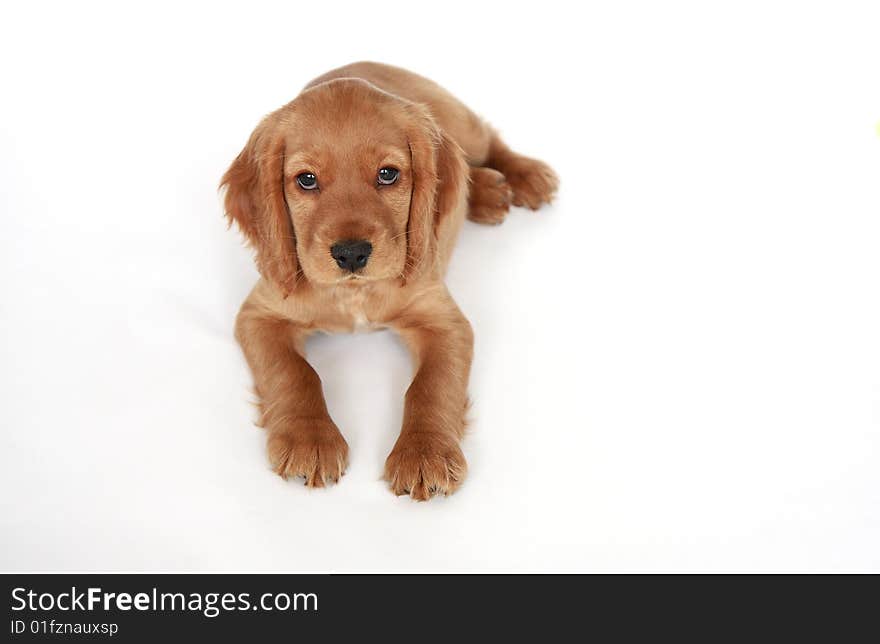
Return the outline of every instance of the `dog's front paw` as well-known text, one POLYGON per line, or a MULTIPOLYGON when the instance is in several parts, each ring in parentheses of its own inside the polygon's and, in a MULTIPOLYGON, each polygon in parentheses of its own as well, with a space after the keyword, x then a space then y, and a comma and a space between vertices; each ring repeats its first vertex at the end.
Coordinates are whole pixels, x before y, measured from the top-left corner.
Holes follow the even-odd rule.
POLYGON ((389 483, 392 490, 397 495, 410 494, 413 499, 423 501, 437 494, 448 495, 454 492, 465 478, 467 467, 466 462, 457 440, 435 433, 408 433, 401 435, 391 453, 386 460, 384 476, 389 483))
POLYGON ((270 431, 267 443, 268 454, 273 470, 285 479, 289 477, 301 477, 305 479, 305 485, 312 487, 322 487, 326 484, 337 482, 344 472, 347 465, 348 453, 348 445, 336 426, 330 420, 312 419, 304 419, 291 421, 283 429, 270 431))

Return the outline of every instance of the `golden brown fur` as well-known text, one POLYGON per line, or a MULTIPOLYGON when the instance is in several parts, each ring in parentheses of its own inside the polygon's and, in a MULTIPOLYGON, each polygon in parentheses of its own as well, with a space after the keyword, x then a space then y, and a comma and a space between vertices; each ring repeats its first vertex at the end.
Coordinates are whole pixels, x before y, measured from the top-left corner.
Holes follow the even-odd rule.
POLYGON ((489 126, 437 84, 404 70, 374 63, 356 63, 330 72, 311 82, 295 100, 264 118, 223 178, 226 211, 254 247, 261 278, 241 308, 235 330, 254 377, 271 465, 282 477, 301 476, 313 487, 336 481, 345 471, 348 452, 346 441, 329 416, 317 374, 304 358, 306 336, 316 331, 347 332, 363 327, 389 327, 398 332, 412 352, 417 372, 406 394, 402 432, 384 466, 392 491, 421 500, 455 491, 466 474, 466 463, 458 443, 463 436, 473 338, 471 327, 445 288, 443 277, 464 216, 481 223, 501 223, 511 204, 537 208, 551 199, 558 182, 549 166, 512 152, 489 126), (365 266, 353 272, 341 269, 329 248, 340 240, 369 240, 373 249, 365 266), (400 172, 393 186, 376 182, 377 171, 388 166, 400 172), (317 176, 318 189, 306 190, 296 182, 303 172, 317 176))

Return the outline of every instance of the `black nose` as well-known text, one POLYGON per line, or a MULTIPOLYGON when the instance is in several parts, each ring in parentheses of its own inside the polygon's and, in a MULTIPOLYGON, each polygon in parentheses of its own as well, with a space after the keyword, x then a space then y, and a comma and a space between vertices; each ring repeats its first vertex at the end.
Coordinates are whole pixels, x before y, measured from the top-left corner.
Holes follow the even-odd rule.
POLYGON ((334 259, 341 268, 348 271, 353 272, 365 266, 372 251, 372 244, 364 240, 348 240, 339 242, 331 246, 331 254, 334 259))

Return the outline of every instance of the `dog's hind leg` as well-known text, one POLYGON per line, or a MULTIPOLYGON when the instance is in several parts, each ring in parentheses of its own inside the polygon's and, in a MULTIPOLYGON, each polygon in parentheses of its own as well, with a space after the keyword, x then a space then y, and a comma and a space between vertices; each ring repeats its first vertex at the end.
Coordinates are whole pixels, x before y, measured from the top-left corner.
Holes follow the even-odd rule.
MULTIPOLYGON (((558 179, 554 171, 544 162, 518 154, 510 149, 495 132, 492 137, 485 165, 503 174, 512 192, 512 205, 527 207, 535 211, 543 204, 550 203, 559 185, 558 179)), ((472 180, 474 174, 472 169, 472 180)))
POLYGON ((470 167, 470 185, 468 203, 468 219, 481 224, 500 224, 506 216, 513 198, 513 192, 504 175, 497 170, 486 167, 470 167))

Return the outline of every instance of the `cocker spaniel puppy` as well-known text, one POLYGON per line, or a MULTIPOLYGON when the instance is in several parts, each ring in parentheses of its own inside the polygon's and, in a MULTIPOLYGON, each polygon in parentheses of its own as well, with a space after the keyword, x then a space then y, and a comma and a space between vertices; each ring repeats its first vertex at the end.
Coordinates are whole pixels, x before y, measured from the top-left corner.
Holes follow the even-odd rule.
POLYGON ((240 310, 235 333, 253 373, 271 464, 281 477, 302 476, 310 487, 337 481, 347 466, 348 445, 328 413, 318 375, 305 359, 304 344, 309 333, 393 328, 409 346, 417 366, 415 376, 406 394, 402 431, 385 464, 384 474, 393 492, 421 500, 455 491, 466 474, 466 462, 458 444, 463 436, 473 341, 472 329, 444 285, 444 273, 463 219, 494 225, 504 220, 511 204, 536 209, 550 200, 559 182, 546 164, 513 152, 486 123, 438 85, 409 71, 364 61, 343 67, 315 79, 291 102, 264 118, 222 179, 227 216, 237 224, 255 250, 260 279, 240 310))

